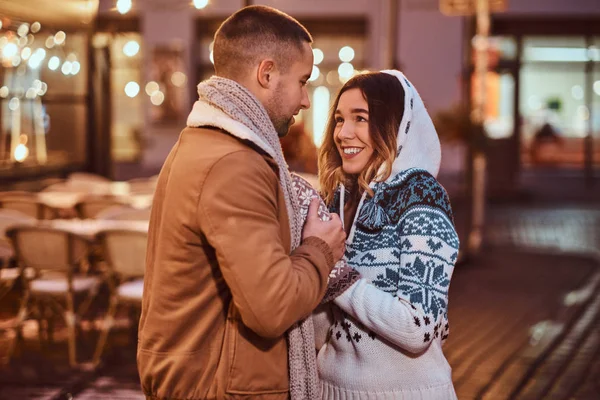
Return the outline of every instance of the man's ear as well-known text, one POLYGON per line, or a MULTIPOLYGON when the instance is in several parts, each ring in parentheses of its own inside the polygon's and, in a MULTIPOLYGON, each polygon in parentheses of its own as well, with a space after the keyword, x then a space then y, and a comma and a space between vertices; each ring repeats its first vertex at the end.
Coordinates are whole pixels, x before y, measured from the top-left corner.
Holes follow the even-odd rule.
POLYGON ((272 85, 273 79, 276 69, 274 60, 270 59, 265 59, 260 62, 258 67, 257 74, 257 78, 258 82, 263 88, 268 89, 272 85))

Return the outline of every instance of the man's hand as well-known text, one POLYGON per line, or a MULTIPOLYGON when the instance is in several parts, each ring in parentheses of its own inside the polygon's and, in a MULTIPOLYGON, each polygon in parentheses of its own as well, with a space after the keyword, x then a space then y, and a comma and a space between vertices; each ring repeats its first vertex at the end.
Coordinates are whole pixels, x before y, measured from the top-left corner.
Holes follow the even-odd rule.
POLYGON ((328 221, 323 221, 318 217, 319 199, 312 199, 309 208, 308 213, 302 235, 302 239, 314 236, 326 242, 332 250, 334 260, 337 261, 342 258, 345 250, 345 245, 346 235, 343 229, 341 221, 338 215, 334 213, 331 214, 331 219, 328 221))

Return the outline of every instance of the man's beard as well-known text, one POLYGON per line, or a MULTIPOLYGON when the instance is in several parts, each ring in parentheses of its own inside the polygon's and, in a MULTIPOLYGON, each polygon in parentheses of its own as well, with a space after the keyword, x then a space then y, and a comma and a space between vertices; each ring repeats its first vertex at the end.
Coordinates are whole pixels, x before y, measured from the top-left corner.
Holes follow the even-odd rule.
POLYGON ((285 120, 283 118, 280 118, 272 120, 274 126, 279 138, 285 137, 288 134, 291 123, 292 118, 287 118, 289 119, 285 120))

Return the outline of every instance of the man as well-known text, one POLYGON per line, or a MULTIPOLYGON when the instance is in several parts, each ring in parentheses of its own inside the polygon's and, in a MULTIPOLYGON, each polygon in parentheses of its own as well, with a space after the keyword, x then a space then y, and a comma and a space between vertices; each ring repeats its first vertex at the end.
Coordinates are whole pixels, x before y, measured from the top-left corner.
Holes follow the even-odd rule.
POLYGON ((285 135, 298 112, 310 106, 306 86, 312 67, 311 37, 304 27, 288 15, 268 7, 252 6, 241 9, 226 20, 215 34, 214 53, 216 76, 198 85, 199 99, 188 119, 188 123, 165 162, 159 177, 151 214, 143 304, 139 332, 138 367, 144 392, 149 399, 231 399, 236 398, 285 399, 289 398, 288 351, 285 333, 293 324, 309 315, 325 294, 328 276, 334 264, 343 255, 345 238, 338 216, 324 223, 317 216, 317 203, 313 201, 304 229, 278 137, 285 135))

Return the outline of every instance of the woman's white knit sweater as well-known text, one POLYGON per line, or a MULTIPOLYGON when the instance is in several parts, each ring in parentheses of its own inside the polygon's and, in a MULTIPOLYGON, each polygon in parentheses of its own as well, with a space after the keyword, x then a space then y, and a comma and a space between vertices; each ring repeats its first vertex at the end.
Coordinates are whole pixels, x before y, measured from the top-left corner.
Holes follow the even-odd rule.
MULTIPOLYGON (((397 71, 390 71, 400 79, 405 90, 405 109, 398 136, 399 154, 393 165, 393 173, 387 181, 371 185, 376 194, 371 198, 362 197, 347 241, 345 257, 347 263, 361 273, 361 278, 331 303, 318 309, 314 315, 315 333, 318 355, 317 360, 322 388, 322 398, 338 400, 456 399, 450 367, 442 351, 442 344, 449 332, 447 313, 449 284, 458 252, 458 241, 447 194, 435 178, 439 169, 440 155, 439 140, 419 95, 407 79, 397 71)), ((345 190, 340 187, 332 212, 343 212, 345 190)))

